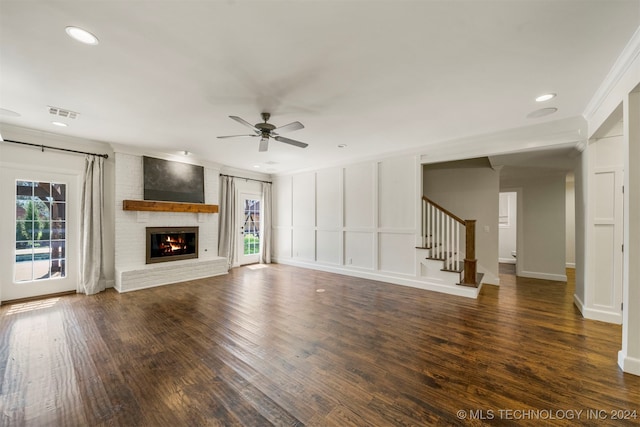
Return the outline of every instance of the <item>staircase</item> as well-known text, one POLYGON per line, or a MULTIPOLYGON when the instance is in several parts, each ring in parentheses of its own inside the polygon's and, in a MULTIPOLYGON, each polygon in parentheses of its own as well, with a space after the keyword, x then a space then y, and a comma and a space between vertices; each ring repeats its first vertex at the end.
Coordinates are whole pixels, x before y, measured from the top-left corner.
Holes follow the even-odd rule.
POLYGON ((483 277, 483 273, 477 273, 477 261, 475 257, 475 226, 476 220, 463 220, 423 195, 422 200, 422 246, 417 247, 421 270, 421 275, 447 283, 452 283, 456 285, 476 288, 480 286, 483 277))

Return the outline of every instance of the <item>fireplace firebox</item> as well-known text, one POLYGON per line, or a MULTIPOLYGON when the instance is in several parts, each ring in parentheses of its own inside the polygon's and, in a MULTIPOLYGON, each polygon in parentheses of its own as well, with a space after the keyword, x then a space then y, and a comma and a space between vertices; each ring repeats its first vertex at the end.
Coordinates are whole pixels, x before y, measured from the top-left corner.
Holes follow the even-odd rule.
POLYGON ((146 264, 198 258, 198 227, 146 227, 146 264))

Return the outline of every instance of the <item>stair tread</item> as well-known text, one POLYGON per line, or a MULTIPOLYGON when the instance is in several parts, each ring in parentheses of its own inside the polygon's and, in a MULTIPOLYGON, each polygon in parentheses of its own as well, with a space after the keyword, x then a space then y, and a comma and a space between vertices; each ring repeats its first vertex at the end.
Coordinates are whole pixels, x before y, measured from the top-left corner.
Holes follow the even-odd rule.
POLYGON ((481 283, 484 276, 484 273, 477 273, 476 276, 476 283, 474 284, 457 283, 457 285, 469 287, 475 287, 477 288, 481 283))
POLYGON ((431 256, 426 257, 426 259, 439 260, 445 261, 446 260, 452 257, 452 256, 456 254, 453 252, 446 252, 448 253, 433 254, 438 256, 431 256))
POLYGON ((442 271, 446 271, 450 272, 461 273, 464 269, 464 263, 460 262, 459 262, 457 266, 454 265, 450 267, 445 266, 445 267, 440 270, 442 271))

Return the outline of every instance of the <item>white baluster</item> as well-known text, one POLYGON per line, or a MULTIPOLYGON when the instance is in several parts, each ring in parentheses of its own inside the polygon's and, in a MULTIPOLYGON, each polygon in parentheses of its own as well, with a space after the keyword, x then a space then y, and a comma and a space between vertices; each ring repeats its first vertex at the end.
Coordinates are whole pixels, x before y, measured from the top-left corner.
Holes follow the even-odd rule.
POLYGON ((428 245, 430 233, 430 226, 431 228, 430 219, 430 214, 431 206, 428 202, 427 205, 427 221, 426 234, 425 238, 427 243, 424 245, 426 246, 428 245))
POLYGON ((436 258, 439 256, 439 233, 440 217, 439 210, 434 211, 435 217, 435 222, 434 239, 434 243, 438 245, 438 246, 435 246, 434 255, 435 253, 434 258, 436 258))
POLYGON ((456 224, 456 235, 455 239, 456 243, 456 255, 455 259, 456 265, 456 269, 458 269, 460 260, 459 256, 460 256, 459 252, 460 234, 460 225, 457 221, 456 224))
POLYGON ((444 257, 446 261, 445 262, 445 267, 448 263, 448 256, 450 248, 450 233, 449 235, 450 229, 450 218, 447 214, 447 216, 445 216, 446 224, 445 236, 446 245, 444 257))
POLYGON ((442 247, 444 244, 444 238, 442 230, 444 227, 444 213, 440 210, 440 215, 438 215, 440 228, 437 233, 441 236, 438 239, 438 258, 442 258, 442 247))
POLYGON ((420 240, 422 241, 422 245, 423 249, 425 247, 424 234, 427 227, 427 216, 426 207, 426 203, 423 198, 422 201, 422 223, 419 225, 421 226, 420 231, 420 240))
POLYGON ((432 235, 433 241, 433 253, 432 258, 437 258, 438 256, 438 227, 440 215, 438 215, 438 211, 434 209, 433 214, 433 237, 432 235))
POLYGON ((451 269, 453 258, 453 231, 454 227, 453 218, 449 216, 449 238, 448 263, 449 269, 451 269))

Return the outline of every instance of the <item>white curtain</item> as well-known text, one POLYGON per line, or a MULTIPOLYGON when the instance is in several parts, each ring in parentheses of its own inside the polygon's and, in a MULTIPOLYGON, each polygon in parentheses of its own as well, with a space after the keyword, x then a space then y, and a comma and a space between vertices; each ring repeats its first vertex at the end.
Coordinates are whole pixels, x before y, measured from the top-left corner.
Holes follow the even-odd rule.
POLYGON ((82 191, 81 208, 81 241, 80 280, 77 287, 77 292, 91 295, 105 290, 103 251, 103 218, 104 214, 103 171, 104 157, 92 156, 86 156, 84 178, 82 191))
POLYGON ((227 258, 229 269, 236 263, 237 255, 236 245, 238 232, 236 208, 237 204, 235 182, 233 177, 221 176, 221 191, 219 221, 219 232, 218 255, 227 258))
POLYGON ((262 192, 263 214, 261 228, 262 226, 262 243, 260 251, 260 263, 264 263, 268 264, 271 263, 271 241, 272 209, 272 183, 262 183, 262 192))

